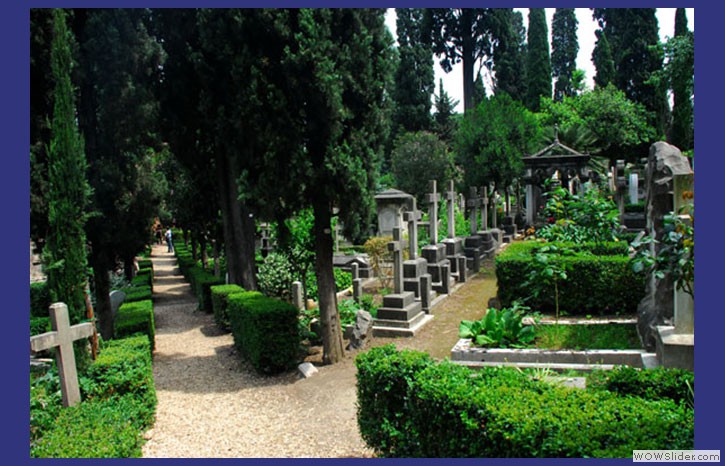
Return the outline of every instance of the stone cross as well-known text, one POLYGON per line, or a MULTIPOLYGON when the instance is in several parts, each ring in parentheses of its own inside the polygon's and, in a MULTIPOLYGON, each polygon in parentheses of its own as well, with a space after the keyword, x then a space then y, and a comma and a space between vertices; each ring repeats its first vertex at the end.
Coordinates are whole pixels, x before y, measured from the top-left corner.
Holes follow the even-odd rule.
POLYGON ((394 265, 393 267, 394 293, 398 294, 403 292, 403 244, 401 240, 401 228, 397 226, 393 228, 393 241, 388 242, 388 250, 393 253, 394 265))
POLYGON ((455 225, 454 208, 456 197, 454 182, 451 180, 449 183, 449 189, 446 193, 447 208, 448 228, 448 238, 455 238, 455 225))
POLYGON ((483 196, 481 200, 481 215, 482 231, 488 231, 488 217, 489 203, 489 199, 487 195, 487 189, 484 187, 482 187, 481 190, 483 196))
POLYGON ((55 303, 50 306, 51 331, 30 338, 31 351, 36 352, 56 348, 57 367, 59 372, 63 406, 67 407, 75 405, 80 402, 80 393, 73 345, 73 341, 78 340, 92 336, 94 332, 94 324, 90 322, 70 326, 67 304, 61 303, 55 303))
POLYGON ((478 227, 477 223, 478 221, 478 208, 480 200, 478 197, 478 192, 476 187, 471 187, 470 190, 469 198, 466 202, 467 206, 471 209, 470 218, 470 232, 472 236, 477 234, 478 227))
POLYGON ((415 200, 413 202, 413 210, 404 212, 403 217, 404 221, 407 222, 408 227, 409 245, 409 259, 412 260, 417 259, 418 255, 418 237, 417 228, 418 222, 421 218, 421 214, 419 210, 416 209, 415 200))
POLYGON ((438 203, 440 199, 440 195, 437 191, 437 184, 436 180, 430 180, 430 187, 431 193, 428 194, 426 198, 428 203, 430 227, 429 231, 430 233, 430 239, 429 243, 434 246, 438 241, 438 220, 437 216, 438 210, 438 203))

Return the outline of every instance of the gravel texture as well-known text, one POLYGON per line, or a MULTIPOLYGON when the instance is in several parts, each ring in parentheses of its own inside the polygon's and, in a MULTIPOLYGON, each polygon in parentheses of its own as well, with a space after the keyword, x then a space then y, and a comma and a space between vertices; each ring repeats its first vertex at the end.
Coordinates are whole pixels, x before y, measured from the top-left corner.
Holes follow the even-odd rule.
POLYGON ((373 455, 360 438, 356 422, 355 370, 351 356, 335 366, 318 367, 319 373, 308 379, 302 379, 295 371, 272 377, 259 376, 240 359, 234 348, 231 334, 220 331, 214 322, 213 315, 197 311, 197 302, 179 272, 173 255, 163 246, 154 246, 152 257, 155 272, 154 293, 155 297, 156 347, 154 358, 154 376, 158 399, 156 422, 152 430, 147 432, 142 456, 161 458, 212 458, 231 457, 238 458, 287 457, 310 458, 339 457, 369 457, 373 455))

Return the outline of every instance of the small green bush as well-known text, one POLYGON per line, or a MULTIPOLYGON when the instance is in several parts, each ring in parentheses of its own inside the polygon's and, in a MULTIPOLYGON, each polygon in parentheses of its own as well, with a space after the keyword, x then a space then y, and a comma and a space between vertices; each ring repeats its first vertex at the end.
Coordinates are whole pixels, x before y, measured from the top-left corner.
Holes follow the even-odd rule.
POLYGON ((659 368, 648 370, 643 370, 630 367, 622 366, 609 371, 594 371, 587 376, 587 388, 594 390, 604 390, 621 395, 629 395, 653 400, 668 399, 680 403, 692 403, 694 394, 694 373, 686 370, 673 368, 659 368))
POLYGON ((692 411, 669 400, 649 400, 633 397, 621 397, 607 392, 578 390, 528 378, 524 373, 512 368, 486 368, 476 372, 450 362, 435 363, 425 354, 408 351, 398 352, 391 346, 374 349, 357 356, 358 425, 364 441, 382 456, 403 457, 631 457, 633 449, 692 449, 694 444, 694 419, 692 411))
POLYGON ((142 300, 144 301, 125 302, 120 306, 117 312, 114 323, 115 338, 118 339, 133 335, 137 333, 142 333, 146 335, 150 344, 151 352, 155 347, 155 327, 153 305, 152 300, 142 300))
POLYGON ((211 286, 211 298, 213 311, 216 323, 221 328, 225 330, 230 330, 230 326, 228 312, 228 297, 232 294, 246 291, 241 286, 234 284, 226 284, 224 285, 217 285, 211 286))
POLYGON ((211 273, 199 267, 192 267, 189 271, 188 278, 193 292, 197 298, 199 310, 209 313, 213 312, 212 304, 211 289, 212 286, 224 284, 224 280, 220 277, 216 277, 211 273))
MULTIPOLYGON (((259 267, 257 278, 259 290, 267 296, 283 299, 289 298, 291 291, 291 284, 295 281, 293 268, 288 257, 282 253, 276 252, 270 252, 259 267)), ((308 295, 311 299, 309 286, 307 290, 308 295)))
POLYGON ((144 269, 144 271, 139 271, 136 275, 131 281, 130 284, 133 286, 149 286, 153 291, 153 277, 149 269, 144 269))
POLYGON ((49 289, 46 282, 34 282, 30 284, 30 313, 31 317, 49 317, 49 308, 51 304, 51 299, 49 289))
POLYGON ((130 286, 132 287, 123 288, 122 290, 125 294, 124 302, 130 302, 146 300, 151 300, 153 297, 153 292, 149 286, 130 286))
POLYGON ((150 269, 153 276, 153 263, 151 259, 141 259, 137 261, 138 266, 140 270, 146 269, 150 269))
POLYGON ((266 374, 278 373, 293 367, 298 361, 299 357, 300 341, 299 322, 298 318, 299 312, 293 305, 276 299, 266 297, 257 292, 245 292, 228 295, 228 314, 235 345, 243 356, 247 359, 258 372, 266 374))
POLYGON ((571 249, 575 254, 558 258, 568 278, 559 283, 559 303, 561 311, 573 315, 630 314, 635 312, 638 304, 644 296, 644 277, 633 272, 628 255, 628 244, 624 242, 600 243, 544 243, 536 241, 528 241, 512 244, 496 257, 496 274, 498 286, 498 294, 502 307, 510 307, 514 301, 524 301, 536 312, 555 312, 554 289, 549 293, 540 294, 537 299, 531 299, 531 290, 525 284, 525 278, 529 276, 535 251, 547 244, 554 244, 561 248, 571 249))

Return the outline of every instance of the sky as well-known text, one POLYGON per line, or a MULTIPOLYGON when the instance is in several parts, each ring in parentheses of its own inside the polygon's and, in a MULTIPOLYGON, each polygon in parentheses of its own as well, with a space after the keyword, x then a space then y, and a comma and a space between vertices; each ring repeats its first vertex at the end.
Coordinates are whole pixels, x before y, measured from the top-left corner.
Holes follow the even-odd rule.
MULTIPOLYGON (((576 11, 578 23, 578 34, 579 50, 577 58, 577 68, 584 70, 586 75, 586 83, 588 88, 593 88, 593 78, 596 72, 591 59, 595 41, 595 31, 597 27, 589 8, 578 8, 576 11)), ((453 99, 458 100, 457 112, 463 112, 463 99, 462 66, 458 63, 450 73, 445 73, 439 65, 438 60, 434 58, 436 95, 439 91, 438 86, 439 80, 443 78, 443 86, 447 94, 453 99)), ((674 24, 675 8, 658 8, 656 13, 658 18, 660 38, 663 42, 674 34, 674 24)), ((396 38, 395 15, 395 9, 388 9, 386 16, 386 24, 396 38)), ((694 8, 687 8, 688 28, 694 32, 694 8)), ((555 8, 545 8, 549 35, 551 38, 551 23, 555 8)), ((521 11, 524 17, 524 26, 528 27, 528 8, 516 8, 517 11, 521 11)), ((474 71, 479 68, 475 66, 474 71)))

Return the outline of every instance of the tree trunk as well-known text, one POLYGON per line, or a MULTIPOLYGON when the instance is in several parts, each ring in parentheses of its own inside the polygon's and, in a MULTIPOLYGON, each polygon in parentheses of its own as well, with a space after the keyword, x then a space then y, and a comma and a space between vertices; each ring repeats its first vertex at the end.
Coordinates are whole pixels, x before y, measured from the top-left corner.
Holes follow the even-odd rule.
POLYGON ((202 231, 198 235, 199 240, 200 256, 203 269, 207 270, 208 266, 208 258, 206 249, 207 247, 206 235, 202 231))
POLYGON ((238 199, 238 189, 236 179, 237 174, 236 163, 232 158, 222 156, 217 161, 217 177, 220 189, 220 204, 222 209, 224 232, 225 249, 227 260, 227 270, 229 274, 229 282, 240 285, 247 290, 257 290, 254 257, 254 241, 255 225, 249 211, 238 199))
POLYGON ((339 313, 337 306, 336 291, 333 269, 333 240, 331 228, 331 214, 329 205, 323 200, 316 200, 313 205, 315 219, 314 224, 315 246, 315 270, 318 287, 318 300, 320 312, 321 329, 323 344, 323 364, 333 364, 341 361, 344 356, 344 348, 339 313))
POLYGON ((110 281, 108 273, 110 269, 108 262, 101 257, 92 257, 92 265, 94 273, 94 280, 96 301, 95 314, 97 318, 100 332, 104 340, 109 340, 113 338, 114 334, 114 324, 110 298, 110 281))
POLYGON ((130 281, 134 278, 135 274, 135 255, 130 255, 123 259, 124 267, 124 273, 126 280, 130 281))
POLYGON ((463 35, 462 54, 463 75, 464 113, 474 108, 473 100, 474 80, 474 53, 475 41, 473 40, 472 23, 472 13, 467 9, 463 9, 461 19, 463 35))

